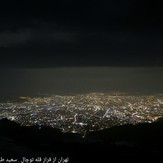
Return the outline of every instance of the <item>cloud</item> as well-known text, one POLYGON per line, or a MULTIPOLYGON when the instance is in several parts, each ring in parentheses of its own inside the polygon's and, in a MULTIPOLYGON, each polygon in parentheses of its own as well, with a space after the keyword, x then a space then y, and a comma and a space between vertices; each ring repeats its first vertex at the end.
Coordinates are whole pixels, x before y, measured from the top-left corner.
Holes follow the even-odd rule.
POLYGON ((94 54, 95 53, 104 53, 109 54, 116 53, 114 54, 125 53, 137 53, 137 51, 141 52, 146 51, 147 54, 150 50, 158 52, 162 49, 161 46, 162 38, 160 38, 159 32, 155 31, 149 32, 151 31, 141 31, 121 29, 122 30, 109 28, 107 29, 97 28, 99 29, 92 29, 76 26, 72 26, 57 24, 53 22, 49 23, 41 21, 41 23, 30 23, 31 26, 19 28, 15 30, 12 29, 8 30, 1 30, 0 35, 0 47, 9 48, 22 48, 27 49, 34 48, 39 50, 42 49, 49 49, 50 52, 54 52, 58 54, 59 52, 66 53, 84 53, 82 54, 90 53, 94 54))
POLYGON ((5 31, 0 33, 0 47, 5 47, 3 48, 10 47, 20 46, 26 43, 30 38, 30 32, 28 30, 22 31, 24 30, 21 30, 17 32, 9 31, 5 31))
POLYGON ((0 32, 0 47, 8 48, 13 47, 36 47, 41 45, 42 46, 53 45, 57 43, 69 43, 74 42, 77 36, 76 32, 71 30, 68 30, 58 29, 54 27, 50 27, 50 25, 45 25, 47 26, 39 27, 31 27, 22 29, 12 30, 13 29, 6 31, 4 30, 0 32))

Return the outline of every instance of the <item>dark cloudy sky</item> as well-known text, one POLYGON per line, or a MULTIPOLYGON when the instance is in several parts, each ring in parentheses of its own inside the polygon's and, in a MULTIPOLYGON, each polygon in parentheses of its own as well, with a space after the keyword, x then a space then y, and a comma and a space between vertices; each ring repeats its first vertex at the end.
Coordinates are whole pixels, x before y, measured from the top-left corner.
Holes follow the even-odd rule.
POLYGON ((161 0, 150 1, 148 0, 69 0, 57 0, 53 1, 49 0, 44 1, 20 0, 22 1, 5 0, 0 3, 0 63, 1 67, 42 67, 75 66, 163 66, 163 11, 161 7, 161 0))

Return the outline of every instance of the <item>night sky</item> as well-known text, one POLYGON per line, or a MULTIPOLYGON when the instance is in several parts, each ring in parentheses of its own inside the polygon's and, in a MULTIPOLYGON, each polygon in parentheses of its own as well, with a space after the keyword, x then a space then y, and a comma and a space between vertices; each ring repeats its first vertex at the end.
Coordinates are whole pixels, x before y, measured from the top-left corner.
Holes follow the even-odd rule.
POLYGON ((146 0, 78 0, 32 1, 28 0, 14 1, 5 0, 0 3, 0 67, 26 67, 30 68, 55 67, 64 67, 69 66, 73 67, 78 66, 163 66, 163 45, 163 11, 161 7, 161 0, 150 1, 146 0))

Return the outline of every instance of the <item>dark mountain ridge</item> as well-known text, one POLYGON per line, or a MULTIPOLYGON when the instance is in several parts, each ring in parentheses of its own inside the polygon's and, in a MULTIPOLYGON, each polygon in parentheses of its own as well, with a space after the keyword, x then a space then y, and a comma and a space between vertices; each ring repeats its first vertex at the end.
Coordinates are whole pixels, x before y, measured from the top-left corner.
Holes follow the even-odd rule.
POLYGON ((96 131, 88 133, 83 138, 81 134, 66 133, 62 133, 61 130, 44 126, 36 126, 24 127, 14 122, 10 121, 6 119, 2 119, 0 122, 0 155, 6 157, 19 157, 26 156, 30 157, 43 156, 67 156, 71 157, 73 162, 85 162, 86 158, 95 160, 102 159, 106 159, 108 154, 111 159, 116 155, 130 157, 138 156, 136 157, 143 156, 148 157, 161 156, 163 153, 163 133, 160 131, 163 131, 163 120, 161 119, 153 123, 149 124, 125 125, 121 126, 113 127, 109 129, 105 129, 100 131, 96 131))

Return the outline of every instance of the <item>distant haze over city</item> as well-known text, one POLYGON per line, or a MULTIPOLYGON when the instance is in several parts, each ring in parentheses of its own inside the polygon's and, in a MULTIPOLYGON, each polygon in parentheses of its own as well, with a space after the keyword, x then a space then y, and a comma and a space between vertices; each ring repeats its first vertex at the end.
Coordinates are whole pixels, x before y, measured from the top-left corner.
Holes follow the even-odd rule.
POLYGON ((25 96, 46 94, 72 94, 104 92, 115 92, 113 91, 128 93, 141 93, 141 94, 145 93, 149 94, 162 93, 163 91, 163 85, 162 87, 163 79, 162 74, 163 68, 143 68, 139 67, 135 68, 124 68, 114 67, 110 68, 106 67, 89 67, 81 68, 58 68, 44 69, 46 68, 38 69, 6 69, 0 70, 1 81, 0 88, 1 94, 1 98, 13 97, 18 96, 25 95, 25 96))

